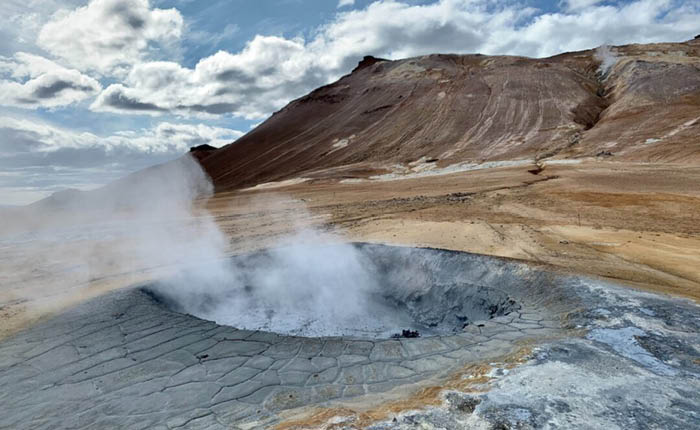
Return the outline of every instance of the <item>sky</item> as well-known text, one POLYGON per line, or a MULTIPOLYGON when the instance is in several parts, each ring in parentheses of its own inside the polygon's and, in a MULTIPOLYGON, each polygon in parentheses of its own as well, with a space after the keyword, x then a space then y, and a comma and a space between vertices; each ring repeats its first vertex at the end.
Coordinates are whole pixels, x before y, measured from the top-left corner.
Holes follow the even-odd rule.
POLYGON ((0 5, 0 206, 27 204, 66 188, 91 189, 140 169, 179 157, 192 146, 207 143, 218 147, 234 141, 295 98, 349 73, 365 54, 394 59, 433 53, 479 53, 543 57, 610 44, 686 41, 700 33, 700 2, 694 0, 170 0, 1 0, 0 5))

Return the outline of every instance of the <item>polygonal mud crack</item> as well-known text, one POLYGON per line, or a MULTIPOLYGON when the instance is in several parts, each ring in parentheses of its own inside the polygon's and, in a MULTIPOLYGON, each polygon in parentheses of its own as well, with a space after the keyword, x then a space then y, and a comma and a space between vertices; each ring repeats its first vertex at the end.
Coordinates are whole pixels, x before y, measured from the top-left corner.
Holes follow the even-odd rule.
MULTIPOLYGON (((79 306, 0 343, 0 399, 3 405, 0 428, 155 428, 167 424, 219 428, 253 420, 262 424, 276 421, 275 411, 380 392, 449 373, 466 363, 485 361, 512 351, 517 340, 535 336, 534 332, 552 332, 538 321, 555 321, 565 302, 557 298, 556 277, 510 261, 441 250, 385 247, 378 245, 356 245, 374 264, 374 269, 393 301, 394 311, 402 311, 425 326, 420 338, 377 339, 376 333, 369 337, 301 337, 223 326, 172 310, 138 288, 111 293, 79 306), (487 319, 485 323, 471 324, 474 318, 487 319), (463 315, 470 324, 463 330, 463 315), (445 301, 439 291, 448 291, 445 301), (439 318, 444 309, 449 318, 439 318)), ((419 327, 400 325, 390 331, 419 327)))

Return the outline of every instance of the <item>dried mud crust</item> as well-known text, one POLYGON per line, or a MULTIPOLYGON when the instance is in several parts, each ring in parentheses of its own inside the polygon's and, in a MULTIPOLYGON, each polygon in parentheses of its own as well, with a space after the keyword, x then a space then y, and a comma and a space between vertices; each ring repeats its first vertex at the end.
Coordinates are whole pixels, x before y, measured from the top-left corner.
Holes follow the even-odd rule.
POLYGON ((114 292, 86 303, 0 343, 0 428, 248 429, 253 428, 309 429, 518 428, 693 428, 700 413, 700 307, 690 302, 636 291, 588 278, 556 275, 510 260, 442 250, 383 247, 400 252, 427 253, 443 257, 434 269, 443 276, 468 277, 476 284, 497 286, 522 304, 518 311, 469 326, 460 334, 425 338, 376 340, 290 337, 265 332, 238 330, 171 311, 138 288, 114 292))
POLYGON ((97 298, 0 343, 0 398, 5 412, 0 417, 0 428, 180 428, 196 424, 205 428, 234 428, 244 422, 275 423, 278 411, 381 392, 447 374, 468 363, 480 362, 511 352, 519 341, 563 335, 561 317, 572 309, 576 301, 563 301, 556 276, 507 260, 433 249, 411 249, 367 245, 368 249, 391 249, 399 255, 426 253, 440 257, 435 276, 459 280, 463 278, 479 285, 492 285, 514 297, 520 305, 520 309, 484 322, 475 322, 458 334, 425 338, 373 340, 334 338, 301 338, 256 331, 238 330, 171 311, 138 288, 120 291, 97 298))
MULTIPOLYGON (((658 428, 683 430, 697 427, 697 418, 700 413, 700 334, 700 308, 691 302, 644 293, 589 279, 581 278, 570 283, 582 305, 581 310, 570 317, 585 334, 542 343, 532 349, 524 362, 515 367, 493 362, 487 390, 444 391, 442 403, 434 407, 408 410, 361 426, 373 430, 431 429, 446 428, 523 429, 583 428, 588 429, 647 429, 658 428)), ((339 428, 353 428, 352 421, 357 417, 346 413, 347 421, 339 428)), ((305 428, 289 425, 287 429, 305 428)))

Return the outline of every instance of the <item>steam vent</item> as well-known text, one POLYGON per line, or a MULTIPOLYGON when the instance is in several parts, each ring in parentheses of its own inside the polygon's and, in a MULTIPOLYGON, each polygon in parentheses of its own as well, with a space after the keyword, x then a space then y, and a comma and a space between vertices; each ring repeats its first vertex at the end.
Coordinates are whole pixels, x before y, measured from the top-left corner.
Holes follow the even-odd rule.
POLYGON ((560 275, 509 260, 446 250, 354 244, 353 249, 366 259, 378 289, 368 291, 367 313, 350 321, 328 319, 316 326, 312 315, 275 315, 258 294, 252 269, 272 260, 269 251, 236 257, 230 262, 241 274, 239 288, 216 287, 188 288, 189 295, 180 295, 165 282, 109 293, 31 328, 0 344, 0 397, 3 407, 1 428, 202 428, 309 428, 320 406, 349 429, 369 418, 352 412, 363 408, 376 416, 370 428, 462 428, 472 422, 499 428, 538 428, 554 414, 575 410, 586 407, 596 419, 642 423, 649 428, 686 428, 697 421, 699 365, 693 347, 700 325, 696 307, 686 301, 661 298, 585 278, 560 275), (251 308, 245 315, 226 315, 219 305, 237 296, 248 297, 251 308), (434 406, 411 413, 398 414, 372 406, 403 395, 393 406, 396 411, 415 409, 418 402, 434 406), (468 387, 487 379, 496 383, 487 394, 468 387), (652 394, 661 385, 670 395, 662 400, 652 394), (242 327, 214 323, 208 319, 234 321, 242 327), (448 389, 442 395, 429 388, 437 384, 448 389), (625 414, 609 409, 609 402, 616 402, 625 414), (272 331, 250 329, 267 325, 272 331))
POLYGON ((1 8, 0 111, 0 430, 575 430, 700 429, 700 49, 698 0, 563 1, 387 0, 303 2, 115 0, 4 1, 1 8))

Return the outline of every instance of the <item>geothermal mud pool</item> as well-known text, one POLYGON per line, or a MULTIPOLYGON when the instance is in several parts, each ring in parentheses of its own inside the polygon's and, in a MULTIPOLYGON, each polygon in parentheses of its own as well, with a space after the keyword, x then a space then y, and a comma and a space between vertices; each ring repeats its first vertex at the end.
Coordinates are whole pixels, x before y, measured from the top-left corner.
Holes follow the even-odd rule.
MULTIPOLYGON (((188 276, 105 295, 66 312, 0 343, 0 428, 207 428, 268 428, 280 423, 289 409, 312 406, 336 407, 400 387, 405 396, 425 380, 435 384, 473 363, 492 363, 489 387, 476 393, 444 392, 444 405, 403 412, 370 425, 374 428, 644 428, 689 428, 697 424, 700 412, 699 311, 693 303, 629 290, 589 279, 558 275, 513 261, 450 251, 353 244, 360 272, 350 271, 335 281, 356 282, 361 292, 338 297, 317 301, 303 286, 318 283, 292 266, 270 278, 259 268, 278 261, 274 250, 232 259, 237 279, 201 286, 187 285, 188 276), (526 344, 533 346, 527 362, 510 370, 493 363, 526 344), (269 287, 281 281, 305 293, 289 295, 269 287), (405 329, 418 330, 420 338, 392 338, 405 329), (297 309, 318 311, 309 315, 297 309)), ((337 428, 353 428, 354 416, 334 417, 337 428)), ((321 283, 333 283, 337 267, 321 275, 321 283)), ((333 247, 324 247, 321 253, 333 255, 333 247)))
POLYGON ((157 300, 173 310, 241 329, 257 330, 304 337, 322 337, 337 336, 362 339, 387 339, 404 330, 416 332, 422 336, 447 335, 458 333, 471 323, 509 314, 521 308, 509 295, 509 290, 518 290, 516 285, 484 279, 485 274, 462 269, 465 256, 453 253, 362 245, 337 244, 333 245, 292 246, 234 258, 227 267, 214 266, 228 275, 207 280, 208 286, 193 289, 192 284, 198 282, 185 274, 144 289, 157 300), (299 253, 306 255, 303 260, 286 258, 299 253))

